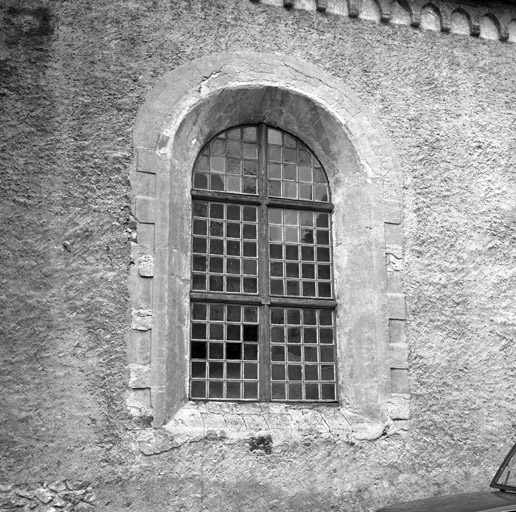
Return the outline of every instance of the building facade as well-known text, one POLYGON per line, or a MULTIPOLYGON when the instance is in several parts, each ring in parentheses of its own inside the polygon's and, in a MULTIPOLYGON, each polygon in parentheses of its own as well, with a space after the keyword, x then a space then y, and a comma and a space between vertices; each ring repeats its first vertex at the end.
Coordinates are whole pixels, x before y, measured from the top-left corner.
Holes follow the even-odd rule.
POLYGON ((388 503, 444 493, 484 489, 514 437, 516 126, 516 3, 500 2, 309 0, 43 1, 8 2, 1 8, 2 132, 2 375, 0 506, 7 510, 212 511, 326 510, 369 511, 388 503))

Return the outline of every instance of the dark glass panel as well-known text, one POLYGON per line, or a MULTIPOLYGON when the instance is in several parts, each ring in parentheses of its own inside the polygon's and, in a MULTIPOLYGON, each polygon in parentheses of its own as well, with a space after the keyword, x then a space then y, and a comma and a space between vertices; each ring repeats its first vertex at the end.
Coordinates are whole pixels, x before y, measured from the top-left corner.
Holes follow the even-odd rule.
POLYGON ((211 378, 215 378, 222 379, 223 377, 223 369, 224 363, 220 362, 210 362, 209 367, 209 377, 211 378))
POLYGON ((237 305, 228 305, 227 308, 227 320, 230 322, 240 322, 241 320, 241 306, 237 305))
POLYGON ((301 332, 300 328, 289 327, 287 330, 288 332, 288 342, 291 343, 300 343, 301 341, 301 332))
POLYGON ((206 288, 206 277, 207 276, 203 275, 194 274, 192 278, 192 289, 195 290, 205 290, 206 288))
POLYGON ((271 327, 271 341, 275 343, 283 343, 284 341, 284 330, 283 326, 279 327, 273 326, 275 327, 271 327))
POLYGON ((316 384, 305 384, 305 396, 306 400, 318 400, 319 398, 318 385, 316 384))
POLYGON ((240 241, 232 240, 228 240, 226 243, 226 247, 227 255, 232 256, 239 256, 240 254, 240 241))
POLYGON ((317 362, 318 358, 317 347, 313 347, 305 346, 304 349, 304 358, 305 362, 317 362))
POLYGON ((240 382, 227 382, 226 386, 227 392, 227 398, 230 398, 237 399, 241 398, 241 386, 240 382))
POLYGON ((321 391, 322 397, 320 397, 324 400, 335 400, 335 388, 334 384, 322 384, 321 387, 321 391))
POLYGON ((191 342, 191 357, 197 359, 205 359, 206 357, 206 343, 204 342, 191 342))
POLYGON ((302 380, 302 367, 299 365, 288 365, 288 379, 292 381, 302 380))
POLYGON ((227 292, 234 293, 239 293, 241 290, 241 281, 240 277, 235 277, 227 276, 226 279, 226 288, 227 292))
POLYGON ((245 278, 243 279, 244 287, 244 292, 247 293, 256 293, 257 291, 257 279, 255 278, 245 278))
POLYGON ((285 246, 286 252, 286 259, 289 260, 297 260, 298 258, 298 246, 296 245, 287 245, 285 246))
POLYGON ((207 217, 207 202, 203 201, 194 201, 193 204, 193 215, 197 217, 207 217))
POLYGON ((240 379, 241 377, 241 364, 239 363, 226 363, 227 367, 227 378, 230 379, 240 379))
POLYGON ((242 359, 242 344, 240 343, 227 343, 226 346, 226 358, 230 360, 241 359, 242 359))
POLYGON ((209 358, 212 359, 223 359, 224 357, 224 344, 222 343, 209 343, 209 358))
POLYGON ((271 349, 271 360, 274 361, 285 361, 285 347, 283 346, 272 346, 271 349))
POLYGON ((235 341, 236 340, 241 341, 241 325, 239 324, 233 325, 235 324, 228 324, 227 327, 227 340, 231 340, 235 341))
POLYGON ((332 346, 320 346, 320 361, 323 362, 334 362, 334 351, 332 346))
POLYGON ((244 347, 244 360, 249 361, 256 361, 258 358, 258 346, 255 344, 245 344, 244 347))
POLYGON ((299 282, 297 281, 287 281, 287 295, 290 296, 298 296, 299 294, 299 282))
POLYGON ((245 322, 256 323, 258 322, 258 308, 254 306, 248 306, 244 307, 244 320, 245 322))
POLYGON ((196 253, 206 253, 207 247, 207 243, 206 239, 197 237, 193 237, 193 252, 196 253))
POLYGON ((224 328, 223 324, 210 324, 210 340, 222 340, 224 339, 223 334, 224 328))
POLYGON ((292 361, 297 362, 301 361, 301 346, 299 345, 288 345, 287 347, 288 357, 288 361, 292 361))
POLYGON ((212 320, 219 321, 223 321, 224 319, 224 312, 225 308, 223 305, 217 304, 211 304, 210 307, 210 319, 212 320))
POLYGON ((249 257, 256 257, 257 255, 257 246, 256 242, 244 242, 244 256, 249 257))
POLYGON ((204 256, 198 256, 194 255, 193 258, 193 270, 196 271, 200 271, 205 272, 207 266, 206 261, 206 257, 204 256))
POLYGON ((317 343, 317 330, 314 328, 304 328, 304 334, 303 332, 304 338, 304 343, 317 343))
POLYGON ((258 341, 258 327, 259 326, 255 325, 244 324, 243 328, 244 340, 245 341, 258 341))
POLYGON ((271 244, 269 245, 270 251, 270 257, 273 259, 282 259, 283 257, 283 250, 282 245, 271 244))
POLYGON ((215 381, 210 381, 209 384, 209 398, 223 398, 223 382, 215 381))
POLYGON ((223 258, 217 257, 211 257, 210 260, 210 272, 223 273, 223 258))
POLYGON ((257 208, 253 206, 244 206, 243 211, 244 209, 244 216, 243 216, 245 221, 256 221, 257 208))
POLYGON ((329 380, 331 381, 335 380, 335 370, 334 365, 322 365, 321 368, 321 380, 329 380))
POLYGON ((288 309, 287 312, 287 322, 288 324, 299 325, 301 321, 301 311, 298 309, 288 309))
POLYGON ((253 363, 245 363, 244 366, 244 379, 249 379, 256 380, 258 377, 258 370, 257 372, 258 365, 253 363))
POLYGON ((310 381, 315 381, 319 379, 318 370, 318 365, 305 365, 305 380, 310 381))
POLYGON ((312 247, 306 246, 302 246, 301 249, 302 260, 305 261, 313 261, 314 259, 314 248, 312 247))
POLYGON ((210 254, 222 255, 224 251, 224 240, 212 239, 210 241, 210 254))
POLYGON ((249 399, 254 399, 258 398, 258 384, 254 382, 244 382, 244 398, 249 399))
POLYGON ((193 319, 202 320, 206 319, 206 317, 207 309, 205 304, 198 303, 194 303, 193 305, 192 312, 192 317, 193 319))
POLYGON ((210 276, 210 291, 223 291, 223 277, 221 276, 210 276))
POLYGON ((192 381, 191 388, 191 398, 206 398, 206 382, 204 381, 192 381))
POLYGON ((298 400, 302 399, 302 386, 301 384, 293 383, 289 383, 288 385, 289 399, 292 400, 298 400))
POLYGON ((240 260, 238 259, 228 258, 227 261, 227 272, 233 274, 240 274, 240 260))
POLYGON ((274 295, 283 295, 284 292, 283 287, 283 281, 279 280, 271 280, 271 294, 274 295))
POLYGON ((286 276, 289 277, 299 277, 299 264, 297 263, 287 263, 286 266, 286 276))
POLYGON ((228 222, 226 225, 226 236, 229 238, 240 238, 240 224, 238 223, 232 222, 228 222))
POLYGON ((278 400, 282 400, 286 399, 285 389, 285 385, 282 383, 272 383, 271 390, 272 395, 272 399, 278 400))
POLYGON ((202 323, 192 323, 192 338, 195 339, 206 339, 206 324, 202 323))
POLYGON ((205 378, 206 376, 206 363, 204 362, 194 362, 196 361, 192 362, 192 377, 195 378, 205 378))
POLYGON ((272 367, 272 380, 280 381, 285 380, 285 368, 283 364, 279 365, 277 364, 273 364, 272 367))
POLYGON ((283 275, 283 263, 281 262, 271 262, 270 265, 270 275, 273 276, 282 277, 283 275))
POLYGON ((305 325, 316 325, 317 322, 316 317, 316 310, 311 308, 307 308, 303 310, 303 320, 305 325))
POLYGON ((284 309, 282 308, 274 308, 274 307, 270 309, 271 315, 271 323, 274 324, 282 324, 284 321, 284 309))

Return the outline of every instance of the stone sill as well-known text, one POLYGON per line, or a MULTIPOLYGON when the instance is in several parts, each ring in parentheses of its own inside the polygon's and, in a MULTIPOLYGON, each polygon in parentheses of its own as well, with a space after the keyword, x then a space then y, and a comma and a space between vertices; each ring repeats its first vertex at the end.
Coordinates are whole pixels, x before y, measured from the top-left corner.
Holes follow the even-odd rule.
POLYGON ((188 442, 195 442, 204 439, 220 439, 229 442, 235 442, 261 436, 271 436, 274 445, 297 442, 317 438, 352 443, 360 441, 377 439, 385 433, 389 422, 374 421, 352 413, 336 405, 297 405, 277 403, 194 402, 187 402, 163 428, 176 447, 188 442))

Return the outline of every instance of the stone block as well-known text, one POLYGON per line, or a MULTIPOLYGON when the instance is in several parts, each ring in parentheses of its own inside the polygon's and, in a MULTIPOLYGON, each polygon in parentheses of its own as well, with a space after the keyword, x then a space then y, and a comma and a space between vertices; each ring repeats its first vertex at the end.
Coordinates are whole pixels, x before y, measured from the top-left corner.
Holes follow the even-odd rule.
POLYGON ((389 321, 389 343, 405 344, 405 320, 391 319, 389 321))
POLYGON ((388 315, 389 319, 406 319, 405 295, 401 293, 388 293, 388 315))
POLYGON ((405 368, 391 368, 390 375, 391 373, 391 393, 396 394, 405 394, 409 392, 408 370, 405 363, 405 368))
MULTIPOLYGON (((390 364, 392 368, 396 367, 398 369, 406 369, 408 365, 408 345, 401 343, 396 343, 394 344, 389 344, 389 356, 390 364)), ((392 380, 392 372, 391 374, 391 382, 392 380)))
POLYGON ((148 309, 132 309, 131 315, 132 317, 132 323, 131 325, 132 329, 143 331, 150 330, 152 327, 152 311, 148 309))
POLYGON ((409 395, 397 395, 390 398, 388 402, 388 409, 389 415, 392 420, 406 420, 410 419, 410 404, 409 395))
MULTIPOLYGON (((155 151, 150 149, 144 148, 136 148, 136 154, 137 172, 146 173, 153 173, 155 174, 159 165, 158 161, 158 157, 155 151)), ((141 179, 141 177, 138 178, 141 179)))
POLYGON ((130 330, 128 334, 127 346, 128 358, 129 364, 134 364, 145 365, 150 363, 150 356, 151 338, 150 331, 130 330))
POLYGON ((130 364, 128 365, 129 372, 129 387, 134 389, 145 388, 149 388, 151 384, 151 372, 150 365, 130 364))
POLYGON ((148 416, 152 415, 151 407, 150 394, 150 389, 134 389, 136 390, 131 390, 128 394, 126 402, 130 413, 133 417, 137 417, 148 416))
POLYGON ((134 202, 134 214, 139 223, 154 223, 156 218, 157 201, 155 198, 142 196, 136 196, 134 202))
POLYGON ((138 263, 138 272, 141 277, 153 277, 154 267, 153 256, 147 254, 139 257, 138 263))

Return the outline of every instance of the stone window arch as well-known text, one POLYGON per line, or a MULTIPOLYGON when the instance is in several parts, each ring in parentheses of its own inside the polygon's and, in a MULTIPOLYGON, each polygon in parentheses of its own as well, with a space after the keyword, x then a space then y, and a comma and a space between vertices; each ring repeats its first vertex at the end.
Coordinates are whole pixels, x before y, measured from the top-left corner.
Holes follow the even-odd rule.
POLYGON ((133 210, 137 225, 137 240, 134 245, 130 286, 132 321, 128 334, 130 381, 129 407, 134 414, 151 414, 155 426, 184 424, 187 418, 204 418, 202 406, 189 402, 190 277, 191 265, 191 170, 202 147, 219 133, 235 126, 265 124, 286 131, 310 147, 326 171, 333 201, 333 240, 338 376, 338 408, 307 408, 302 414, 322 416, 325 428, 334 423, 334 432, 365 438, 377 437, 391 424, 408 419, 407 351, 404 339, 405 306, 402 288, 401 174, 395 153, 379 122, 343 84, 321 69, 293 59, 261 54, 221 54, 200 59, 168 73, 149 95, 137 119, 134 132, 135 162, 132 172, 133 210))

